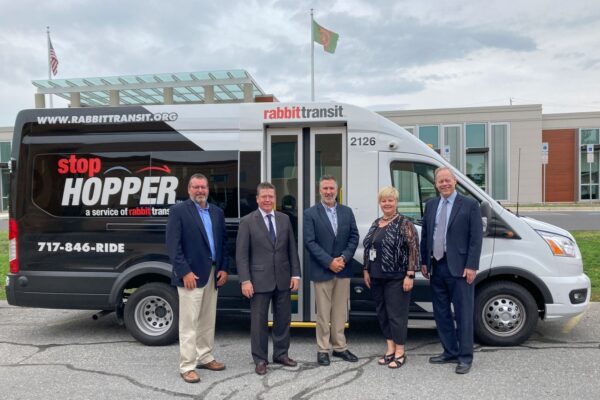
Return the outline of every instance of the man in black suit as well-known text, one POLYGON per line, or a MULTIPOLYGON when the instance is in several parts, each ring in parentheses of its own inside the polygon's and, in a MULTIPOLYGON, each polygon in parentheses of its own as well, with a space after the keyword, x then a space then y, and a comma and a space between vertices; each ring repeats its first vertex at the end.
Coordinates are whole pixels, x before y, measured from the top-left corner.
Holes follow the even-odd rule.
POLYGON ((194 174, 190 179, 188 185, 189 199, 170 208, 166 232, 166 245, 172 265, 172 284, 178 288, 179 303, 180 374, 187 383, 194 383, 201 380, 194 368, 207 369, 217 371, 225 369, 225 365, 216 361, 213 355, 217 296, 217 287, 222 286, 228 279, 228 264, 225 221, 223 211, 218 207, 207 202, 209 191, 207 177, 201 174, 194 174))
POLYGON ((257 201, 259 209, 241 218, 236 243, 236 262, 243 295, 251 300, 251 346, 252 356, 255 363, 255 372, 261 376, 267 373, 268 353, 268 316, 269 304, 273 303, 273 362, 294 367, 298 364, 288 356, 290 340, 291 305, 291 291, 297 291, 301 274, 296 242, 288 215, 272 210, 276 202, 275 186, 268 182, 263 182, 257 186, 257 201))
POLYGON ((348 350, 344 330, 347 317, 350 286, 350 279, 352 275, 352 260, 359 241, 359 234, 353 212, 349 207, 336 203, 337 188, 336 179, 330 175, 325 175, 320 178, 319 187, 321 202, 306 210, 304 214, 304 244, 310 255, 310 278, 314 283, 317 314, 316 336, 318 349, 317 358, 318 365, 330 365, 329 350, 332 346, 334 356, 350 362, 357 362, 358 358, 348 350))
POLYGON ((444 350, 443 354, 429 358, 430 363, 438 364, 449 363, 457 363, 455 371, 458 375, 470 372, 473 358, 474 281, 479 265, 482 244, 483 230, 479 204, 476 200, 461 195, 455 190, 456 179, 450 168, 442 167, 435 170, 435 184, 440 196, 428 201, 424 213, 421 236, 421 270, 423 275, 431 280, 433 310, 439 337, 444 350), (454 319, 452 315, 451 304, 454 308, 454 319))

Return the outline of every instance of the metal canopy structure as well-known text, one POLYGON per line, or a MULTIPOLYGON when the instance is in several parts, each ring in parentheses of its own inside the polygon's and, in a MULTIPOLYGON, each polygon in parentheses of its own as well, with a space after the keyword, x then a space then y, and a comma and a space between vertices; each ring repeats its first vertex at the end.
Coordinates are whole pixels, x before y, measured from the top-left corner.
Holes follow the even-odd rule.
POLYGON ((56 95, 71 102, 71 107, 130 105, 147 105, 168 104, 250 102, 257 96, 266 95, 246 70, 223 70, 219 71, 187 72, 101 77, 42 80, 35 80, 31 83, 37 87, 36 104, 39 96, 50 94, 56 95))

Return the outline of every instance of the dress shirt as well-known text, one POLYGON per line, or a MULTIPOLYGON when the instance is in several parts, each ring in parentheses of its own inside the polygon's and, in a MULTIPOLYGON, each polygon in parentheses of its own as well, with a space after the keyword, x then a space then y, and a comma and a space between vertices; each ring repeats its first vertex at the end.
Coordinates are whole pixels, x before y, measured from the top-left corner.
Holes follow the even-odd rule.
POLYGON ((211 259, 216 262, 216 253, 214 239, 213 235, 212 222, 210 217, 209 208, 209 203, 206 204, 206 208, 202 208, 198 203, 194 202, 204 226, 209 242, 211 253, 211 259))
MULTIPOLYGON (((435 223, 436 227, 434 231, 434 241, 437 234, 437 227, 442 206, 443 206, 443 200, 447 200, 448 202, 446 209, 446 232, 444 232, 444 237, 446 236, 448 225, 450 221, 450 217, 453 205, 457 195, 456 189, 447 199, 442 196, 440 196, 440 200, 437 207, 436 214, 435 223)), ((446 241, 444 241, 444 251, 446 251, 446 241)))
POLYGON ((337 221, 337 201, 336 204, 335 202, 333 207, 331 207, 327 206, 324 202, 320 203, 322 204, 326 212, 326 214, 331 224, 334 234, 337 235, 338 222, 337 221))
POLYGON ((263 210, 259 208, 259 210, 262 216, 264 222, 267 228, 267 231, 269 231, 269 219, 267 216, 267 215, 271 215, 272 217, 271 219, 275 235, 277 234, 277 231, 275 219, 275 214, 273 210, 269 213, 264 212, 263 210))

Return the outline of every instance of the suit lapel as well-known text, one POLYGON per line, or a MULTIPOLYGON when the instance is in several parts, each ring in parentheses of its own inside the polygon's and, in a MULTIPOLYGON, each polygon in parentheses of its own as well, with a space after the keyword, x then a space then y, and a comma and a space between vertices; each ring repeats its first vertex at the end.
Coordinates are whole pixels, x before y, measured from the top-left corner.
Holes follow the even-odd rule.
MULTIPOLYGON (((258 228, 263 234, 266 240, 270 243, 272 243, 271 240, 269 232, 264 219, 260 210, 261 209, 257 209, 255 212, 254 216, 255 222, 258 226, 258 228)), ((277 215, 275 218, 275 223, 277 223, 277 215)), ((276 227, 276 232, 278 233, 279 231, 276 227)))
POLYGON ((441 198, 439 195, 433 202, 432 200, 431 209, 432 207, 431 213, 431 217, 428 222, 429 224, 429 232, 431 233, 431 237, 433 241, 433 237, 435 228, 437 212, 438 206, 441 198))
MULTIPOLYGON (((325 225, 326 226, 328 231, 331 235, 335 237, 336 236, 331 225, 331 223, 327 215, 327 211, 325 210, 325 206, 321 203, 317 205, 317 212, 322 221, 325 225)), ((338 216, 338 227, 339 225, 339 213, 338 216)))
POLYGON ((206 243, 209 244, 209 241, 207 235, 206 230, 203 223, 198 211, 193 201, 192 200, 188 200, 188 211, 190 212, 191 216, 192 219, 199 230, 206 243))
POLYGON ((276 232, 276 241, 275 245, 277 245, 281 240, 283 232, 283 225, 284 227, 283 216, 284 214, 277 212, 275 212, 275 218, 276 228, 275 226, 276 232))
POLYGON ((211 220, 212 230, 213 239, 215 247, 215 252, 217 252, 220 247, 220 241, 221 235, 219 234, 221 226, 217 226, 219 220, 217 215, 217 211, 215 207, 209 207, 209 215, 211 220))
POLYGON ((446 231, 450 227, 454 220, 459 210, 462 205, 462 201, 461 196, 457 194, 452 209, 449 220, 448 221, 446 231))

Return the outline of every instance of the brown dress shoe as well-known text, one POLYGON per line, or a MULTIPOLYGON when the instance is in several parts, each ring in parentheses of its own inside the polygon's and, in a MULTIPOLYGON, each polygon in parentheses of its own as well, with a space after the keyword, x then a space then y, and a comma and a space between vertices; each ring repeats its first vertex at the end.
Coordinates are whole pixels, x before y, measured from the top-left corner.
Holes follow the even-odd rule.
POLYGON ((200 378, 196 371, 195 370, 191 370, 181 374, 181 375, 184 381, 188 383, 195 383, 200 382, 200 378))
POLYGON ((196 365, 198 369, 207 369, 213 371, 221 371, 225 369, 226 368, 225 364, 215 361, 217 360, 213 360, 209 362, 209 363, 196 365))
POLYGON ((277 359, 273 359, 274 363, 281 364, 285 366, 294 367, 297 365, 297 362, 290 358, 286 355, 280 357, 277 359))
POLYGON ((265 375, 267 372, 267 365, 265 361, 261 361, 257 363, 255 369, 256 374, 261 375, 265 375))

